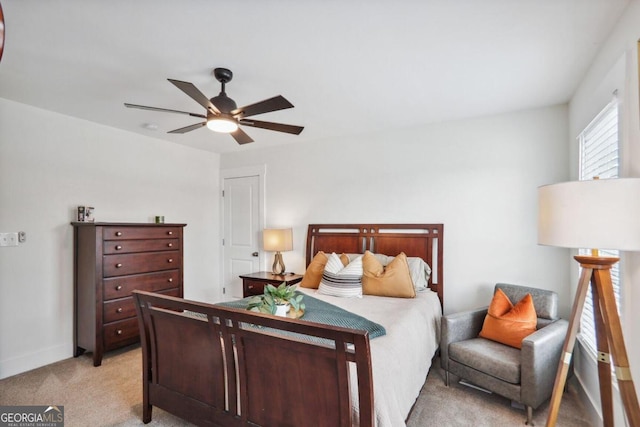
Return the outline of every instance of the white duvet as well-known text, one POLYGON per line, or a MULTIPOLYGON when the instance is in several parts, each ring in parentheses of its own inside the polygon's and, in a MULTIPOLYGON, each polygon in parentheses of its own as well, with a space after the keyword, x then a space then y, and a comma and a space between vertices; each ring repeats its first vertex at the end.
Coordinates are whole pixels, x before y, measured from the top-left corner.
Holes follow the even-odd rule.
MULTIPOLYGON (((436 293, 429 290, 417 292, 417 297, 412 299, 371 296, 366 295, 361 298, 343 298, 319 294, 316 290, 297 287, 299 291, 347 310, 364 317, 385 327, 386 335, 370 340, 374 389, 374 404, 376 424, 379 427, 388 427, 405 426, 405 421, 424 383, 434 355, 439 344, 441 309, 439 300, 436 293)), ((357 388, 353 388, 354 400, 357 401, 357 388)))

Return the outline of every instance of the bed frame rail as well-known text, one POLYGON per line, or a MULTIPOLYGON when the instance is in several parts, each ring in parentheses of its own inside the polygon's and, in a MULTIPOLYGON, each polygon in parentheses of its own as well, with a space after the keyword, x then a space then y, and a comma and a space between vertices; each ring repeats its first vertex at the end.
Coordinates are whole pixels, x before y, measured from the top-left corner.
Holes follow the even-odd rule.
POLYGON ((141 291, 133 291, 140 328, 143 363, 143 422, 151 422, 153 405, 159 407, 197 425, 230 426, 289 426, 308 425, 311 417, 315 426, 352 426, 351 387, 358 389, 360 426, 371 427, 374 423, 372 373, 368 332, 364 331, 310 323, 197 302, 141 291), (358 384, 351 384, 349 371, 356 368, 358 384))

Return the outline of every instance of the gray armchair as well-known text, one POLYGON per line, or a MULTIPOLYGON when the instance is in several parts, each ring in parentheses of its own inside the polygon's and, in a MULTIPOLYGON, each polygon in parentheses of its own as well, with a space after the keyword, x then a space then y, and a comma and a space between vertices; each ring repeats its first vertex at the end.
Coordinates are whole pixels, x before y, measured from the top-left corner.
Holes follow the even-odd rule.
POLYGON ((455 375, 483 388, 525 405, 527 410, 527 424, 532 425, 533 410, 550 398, 553 388, 556 372, 569 322, 558 318, 557 313, 558 297, 556 292, 508 284, 496 284, 495 289, 501 288, 514 304, 527 294, 531 293, 538 318, 537 331, 523 339, 521 349, 510 347, 478 336, 481 330, 488 308, 479 309, 442 317, 441 345, 441 365, 445 372, 445 384, 449 386, 449 373, 455 375))

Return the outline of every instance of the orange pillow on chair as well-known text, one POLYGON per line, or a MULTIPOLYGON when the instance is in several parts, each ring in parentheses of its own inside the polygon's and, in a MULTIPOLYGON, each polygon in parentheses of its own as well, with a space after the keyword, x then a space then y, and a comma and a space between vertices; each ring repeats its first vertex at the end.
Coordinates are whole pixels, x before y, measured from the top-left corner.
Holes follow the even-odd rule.
POLYGON ((491 340, 513 347, 521 349, 522 345, 522 340, 527 336, 536 331, 537 317, 531 294, 527 294, 514 306, 507 296, 502 290, 498 288, 495 293, 490 305, 481 332, 478 336, 491 340))

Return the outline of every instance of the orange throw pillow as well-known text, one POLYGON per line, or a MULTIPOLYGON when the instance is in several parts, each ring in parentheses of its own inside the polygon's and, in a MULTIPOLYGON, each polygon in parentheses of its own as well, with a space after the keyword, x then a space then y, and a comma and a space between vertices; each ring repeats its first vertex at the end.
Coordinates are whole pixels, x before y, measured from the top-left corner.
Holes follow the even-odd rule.
POLYGON ((536 331, 537 317, 531 294, 527 294, 514 306, 504 292, 498 288, 495 293, 484 321, 483 328, 478 336, 520 349, 522 345, 522 340, 527 336, 536 331))
POLYGON ((328 260, 328 258, 324 252, 319 251, 314 257, 310 263, 306 270, 303 278, 300 284, 301 287, 314 289, 318 289, 324 270, 325 266, 328 260))
POLYGON ((366 251, 363 257, 363 276, 362 280, 363 294, 370 295, 405 298, 414 298, 416 294, 414 285, 412 281, 406 255, 402 252, 397 256, 384 268, 372 252, 366 251))

